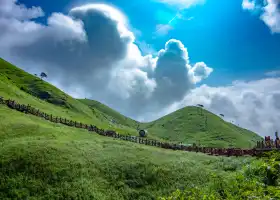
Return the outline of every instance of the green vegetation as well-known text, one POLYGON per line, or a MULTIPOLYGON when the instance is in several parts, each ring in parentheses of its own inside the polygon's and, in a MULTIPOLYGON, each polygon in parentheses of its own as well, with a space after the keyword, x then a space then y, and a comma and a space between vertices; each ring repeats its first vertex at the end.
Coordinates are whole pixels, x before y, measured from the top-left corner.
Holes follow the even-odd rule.
MULTIPOLYGON (((218 157, 197 153, 167 150, 118 140, 101 136, 87 131, 49 122, 37 117, 12 110, 0 104, 0 199, 96 199, 100 200, 113 199, 154 199, 158 197, 173 196, 162 199, 247 199, 254 195, 259 199, 278 198, 279 185, 279 159, 274 154, 263 160, 259 160, 249 157, 236 158, 218 157), (268 165, 272 167, 270 171, 266 171, 268 165)), ((98 102, 90 100, 77 100, 69 96, 58 89, 35 76, 31 75, 0 59, 0 96, 13 99, 24 104, 29 104, 47 113, 90 124, 94 124, 100 127, 116 130, 122 133, 136 134, 137 122, 126 117, 98 102)), ((248 141, 259 138, 254 133, 237 127, 204 110, 201 116, 199 109, 192 107, 187 107, 153 122, 141 124, 141 128, 149 129, 149 137, 176 141, 195 142, 200 138, 200 144, 225 146, 231 144, 238 146, 246 146, 248 141), (206 113, 208 121, 208 127, 204 126, 206 113)))
POLYGON ((254 161, 250 164, 246 165, 232 177, 228 179, 225 179, 219 175, 214 174, 211 178, 211 185, 208 187, 200 187, 194 186, 185 188, 185 190, 177 190, 170 196, 165 198, 161 198, 161 200, 194 200, 198 199, 209 200, 221 200, 226 199, 231 200, 248 199, 269 200, 273 200, 280 199, 280 152, 274 152, 269 155, 264 159, 254 161))
POLYGON ((159 119, 153 122, 147 123, 141 125, 142 128, 146 128, 151 136, 155 138, 162 138, 169 141, 182 142, 186 144, 190 144, 194 143, 199 144, 206 146, 221 147, 227 147, 231 145, 234 147, 246 148, 251 147, 251 148, 255 145, 257 141, 261 140, 261 137, 254 133, 245 129, 236 126, 223 120, 223 119, 201 108, 193 107, 185 107, 159 119))
POLYGON ((125 126, 130 127, 137 129, 138 124, 139 124, 138 122, 123 115, 122 115, 109 107, 99 102, 94 100, 84 99, 77 99, 81 102, 85 104, 90 107, 93 111, 94 112, 98 115, 98 114, 101 115, 109 121, 113 123, 121 124, 125 126))
POLYGON ((226 179, 233 175, 243 164, 250 163, 253 158, 227 158, 210 156, 198 153, 189 153, 178 151, 173 151, 122 141, 100 136, 96 134, 90 134, 85 130, 77 129, 49 122, 33 116, 24 114, 0 105, 0 199, 59 199, 154 199, 159 196, 165 196, 179 188, 194 185, 205 187, 210 184, 210 174, 215 172, 226 179))
POLYGON ((48 83, 35 76, 29 74, 5 61, 0 58, 0 96, 13 99, 24 104, 29 104, 47 113, 57 116, 89 124, 93 124, 101 128, 115 130, 122 134, 138 135, 137 126, 140 125, 140 128, 147 129, 149 133, 147 137, 159 140, 165 140, 175 142, 182 142, 186 144, 199 143, 206 146, 223 147, 227 147, 231 145, 237 147, 252 147, 256 141, 262 139, 258 135, 250 131, 238 127, 224 121, 219 117, 207 111, 194 107, 189 107, 179 110, 153 122, 147 123, 141 123, 124 116, 101 103, 93 100, 83 99, 75 99, 48 83), (207 127, 206 124, 206 117, 207 119, 207 127))
POLYGON ((136 135, 137 131, 133 127, 129 127, 124 125, 115 123, 111 123, 108 119, 107 115, 101 111, 97 110, 93 111, 93 109, 89 107, 80 101, 73 98, 52 85, 42 80, 34 75, 29 74, 7 62, 1 59, 0 60, 0 95, 6 99, 10 98, 22 104, 29 104, 32 106, 52 115, 69 119, 89 124, 93 124, 101 128, 115 130, 123 134, 127 134, 136 135))

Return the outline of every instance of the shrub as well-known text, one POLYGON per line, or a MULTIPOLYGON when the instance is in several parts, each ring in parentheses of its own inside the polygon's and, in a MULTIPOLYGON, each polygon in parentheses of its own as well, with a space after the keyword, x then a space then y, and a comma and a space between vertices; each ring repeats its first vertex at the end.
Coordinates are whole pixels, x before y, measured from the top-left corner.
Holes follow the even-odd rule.
POLYGON ((173 193, 168 197, 160 197, 159 200, 194 200, 198 199, 207 200, 219 200, 226 199, 230 200, 249 199, 269 200, 280 199, 280 152, 271 152, 264 154, 264 158, 255 161, 248 165, 243 166, 242 170, 238 171, 235 176, 228 179, 223 179, 223 177, 212 174, 211 177, 211 184, 202 188, 196 187, 190 187, 183 191, 178 190, 173 193))

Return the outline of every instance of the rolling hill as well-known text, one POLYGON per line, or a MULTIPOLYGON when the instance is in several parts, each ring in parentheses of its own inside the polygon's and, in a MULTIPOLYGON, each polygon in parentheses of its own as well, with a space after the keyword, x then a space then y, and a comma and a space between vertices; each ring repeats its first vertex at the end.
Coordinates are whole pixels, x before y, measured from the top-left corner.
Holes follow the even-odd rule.
POLYGON ((141 124, 141 128, 147 129, 149 133, 155 138, 162 138, 169 141, 182 142, 186 144, 190 144, 194 143, 199 144, 206 146, 212 146, 227 147, 231 146, 236 147, 253 147, 257 141, 261 140, 262 138, 256 134, 248 130, 239 127, 225 121, 218 116, 204 109, 190 106, 176 111, 155 121, 148 123, 141 124))
POLYGON ((21 103, 29 104, 45 112, 58 116, 82 122, 96 125, 105 129, 111 129, 123 134, 137 135, 137 128, 139 124, 141 129, 147 129, 149 133, 148 137, 159 140, 166 140, 174 142, 182 142, 186 144, 197 143, 208 146, 223 147, 233 146, 238 147, 252 147, 256 142, 261 139, 258 135, 250 131, 241 128, 227 122, 210 112, 194 107, 186 107, 150 123, 141 123, 122 115, 116 111, 101 103, 93 100, 85 99, 75 99, 60 90, 52 85, 34 75, 29 74, 0 58, 0 96, 13 99, 21 103))
POLYGON ((201 188, 213 184, 210 176, 213 172, 227 180, 240 170, 243 164, 251 163, 254 159, 249 157, 241 158, 224 158, 189 152, 173 151, 122 141, 100 136, 96 134, 90 134, 85 130, 72 128, 59 124, 51 123, 34 116, 23 114, 0 104, 0 199, 96 199, 101 200, 118 199, 122 200, 135 199, 148 200, 167 195, 179 188, 184 188, 194 185, 201 188))
MULTIPOLYGON (((263 185, 259 183, 267 176, 258 173, 266 163, 251 157, 217 157, 199 153, 167 150, 100 136, 96 134, 89 134, 86 130, 74 128, 54 123, 10 109, 4 105, 0 104, 0 199, 41 199, 89 199, 108 200, 112 199, 127 200, 133 199, 154 200, 162 196, 168 196, 178 189, 187 191, 186 199, 212 199, 246 199, 254 196, 259 199, 269 199, 276 197, 279 187, 263 185)), ((105 128, 118 129, 124 133, 138 134, 133 126, 139 123, 126 117, 98 102, 90 100, 78 100, 71 97, 46 82, 15 67, 4 60, 0 60, 0 96, 13 99, 21 103, 30 104, 48 113, 88 123, 92 123, 105 128), (42 97, 42 91, 49 94, 48 98, 42 97), (113 118, 115 123, 110 123, 113 118)), ((178 140, 185 134, 201 134, 208 130, 210 135, 216 130, 232 130, 232 135, 242 131, 250 137, 255 138, 254 134, 238 128, 224 122, 218 117, 206 111, 210 122, 215 123, 204 130, 202 120, 204 115, 200 115, 195 107, 187 107, 150 123, 141 124, 142 128, 147 128, 150 132, 149 136, 163 139, 178 140), (176 137, 172 135, 177 131, 176 127, 187 131, 178 134, 176 137)), ((175 194, 171 199, 184 199, 175 194)), ((215 145, 219 140, 212 137, 212 141, 215 145)), ((240 135, 234 139, 241 143, 244 139, 239 141, 240 135)), ((220 133, 225 137, 227 133, 220 133)))
POLYGON ((93 124, 99 127, 106 129, 110 129, 115 130, 123 134, 137 134, 137 132, 133 126, 129 127, 120 123, 113 123, 107 118, 108 114, 104 113, 97 109, 94 110, 84 103, 79 100, 73 98, 57 88, 43 80, 20 69, 0 58, 0 95, 6 99, 10 98, 19 102, 23 104, 29 104, 47 113, 54 114, 52 115, 78 121, 89 124, 93 124))
POLYGON ((123 115, 122 115, 116 111, 105 105, 97 101, 88 99, 77 99, 81 102, 88 106, 97 114, 99 113, 100 114, 105 118, 112 123, 122 124, 122 125, 134 128, 137 128, 139 122, 138 122, 123 115))

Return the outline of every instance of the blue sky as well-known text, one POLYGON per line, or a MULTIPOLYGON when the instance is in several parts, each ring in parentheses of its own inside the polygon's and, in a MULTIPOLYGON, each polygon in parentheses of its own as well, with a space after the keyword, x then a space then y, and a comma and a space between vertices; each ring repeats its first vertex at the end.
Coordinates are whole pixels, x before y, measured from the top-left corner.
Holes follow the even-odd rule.
MULTIPOLYGON (((192 63, 203 61, 209 66, 213 67, 215 70, 209 78, 203 82, 209 85, 214 86, 228 84, 235 80, 255 80, 264 77, 266 72, 272 71, 280 69, 280 34, 272 34, 269 28, 263 21, 259 20, 257 15, 241 8, 242 0, 230 0, 224 1, 212 0, 208 0, 202 5, 198 5, 182 10, 177 6, 170 5, 151 0, 137 0, 129 1, 125 0, 89 1, 73 1, 65 0, 55 1, 44 0, 35 2, 32 0, 20 0, 19 2, 29 6, 40 6, 48 17, 53 12, 58 12, 67 13, 72 7, 88 3, 105 3, 114 6, 123 12, 128 18, 130 25, 136 36, 136 43, 143 43, 156 51, 162 49, 166 41, 173 38, 180 40, 187 47, 192 63), (183 17, 174 19, 170 25, 174 28, 164 35, 155 33, 158 24, 166 24, 179 12, 183 17)), ((37 19, 43 21, 45 19, 37 19)))
POLYGON ((218 115, 224 113, 224 119, 263 135, 274 135, 275 130, 280 130, 280 0, 129 0, 100 1, 90 0, 61 0, 57 1, 45 0, 0 0, 0 57, 33 74, 45 71, 48 75, 47 81, 74 97, 94 99, 105 104, 127 116, 140 121, 151 121, 184 107, 192 105, 203 104, 205 108, 218 115))

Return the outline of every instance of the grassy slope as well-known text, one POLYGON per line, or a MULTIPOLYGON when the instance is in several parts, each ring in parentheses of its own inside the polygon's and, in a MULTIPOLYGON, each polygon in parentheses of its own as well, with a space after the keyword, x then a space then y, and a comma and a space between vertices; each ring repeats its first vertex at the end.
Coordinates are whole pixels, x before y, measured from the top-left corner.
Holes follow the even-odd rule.
POLYGON ((186 107, 176 111, 153 122, 142 124, 142 128, 148 129, 150 135, 155 138, 162 138, 173 141, 188 143, 193 143, 193 142, 208 146, 215 146, 226 147, 232 145, 235 147, 253 147, 256 143, 256 141, 261 139, 258 135, 250 131, 243 129, 225 121, 219 117, 205 110, 195 107, 186 107), (207 127, 205 121, 207 115, 207 127))
MULTIPOLYGON (((128 118, 113 110, 105 105, 93 100, 81 99, 77 100, 64 93, 60 90, 35 76, 29 74, 5 61, 0 59, 0 96, 14 99, 22 103, 29 104, 46 112, 54 115, 68 118, 86 123, 90 123, 108 129, 112 129, 124 134, 138 135, 136 129, 138 122, 128 118), (43 92, 48 92, 49 98, 43 100, 30 95, 31 94, 43 98, 47 95, 43 92)), ((204 145, 225 147, 231 145, 238 147, 252 147, 256 140, 261 139, 255 133, 242 129, 224 121, 217 116, 207 111, 203 111, 203 116, 195 107, 188 107, 179 110, 153 122, 141 124, 142 128, 148 129, 149 133, 148 137, 160 140, 168 140, 176 142, 181 142, 188 143, 199 142, 204 145), (205 125, 205 117, 207 113, 208 119, 208 125, 206 129, 205 125)))
POLYGON ((226 180, 231 176, 245 163, 250 163, 253 158, 228 158, 209 156, 200 154, 166 150, 112 139, 94 134, 90 134, 86 131, 52 123, 33 116, 21 113, 0 105, 0 199, 96 199, 100 200, 107 199, 154 199, 159 196, 164 196, 178 188, 182 189, 186 186, 194 185, 200 187, 207 187, 211 184, 210 177, 212 172, 219 174, 226 180))
POLYGON ((109 107, 99 102, 94 100, 84 99, 78 99, 78 100, 91 108, 97 115, 99 114, 103 116, 105 118, 112 123, 121 124, 128 127, 132 127, 136 129, 137 129, 137 125, 140 123, 138 122, 123 115, 122 115, 109 107))
MULTIPOLYGON (((203 154, 168 150, 131 143, 91 134, 86 131, 52 123, 33 116, 23 114, 0 104, 0 199, 116 199, 154 199, 159 196, 165 196, 177 189, 193 186, 200 188, 211 188, 213 184, 212 173, 216 173, 225 180, 229 180, 244 164, 252 162, 253 158, 228 158, 209 156, 203 154)), ((123 125, 135 126, 134 121, 124 118, 103 105, 82 101, 82 103, 68 96, 52 86, 10 65, 4 61, 0 60, 0 96, 17 100, 22 103, 30 104, 44 111, 52 114, 86 122, 109 127, 108 119, 114 118, 120 124, 114 124, 114 128, 119 128, 123 131, 134 130, 123 125), (61 98, 65 103, 54 101, 47 102, 27 94, 27 90, 38 92, 47 90, 55 98, 61 98)), ((168 134, 171 140, 176 140, 183 135, 179 134, 176 139, 172 134, 173 128, 169 125, 176 124, 175 132, 178 127, 189 132, 194 131, 199 134, 201 129, 194 125, 201 116, 196 113, 194 108, 185 108, 186 112, 178 111, 152 123, 142 124, 143 127, 149 127, 151 137, 165 138, 168 134), (184 123, 191 115, 195 119, 189 119, 192 123, 184 123), (161 128, 163 121, 165 128, 161 128), (163 131, 163 136, 159 134, 163 131)), ((221 124, 240 130, 224 122, 218 123, 210 126, 213 135, 213 129, 221 130, 221 124)), ((217 116, 213 116, 213 120, 220 120, 217 116)))
POLYGON ((0 58, 0 96, 3 96, 5 99, 10 98, 24 104, 29 104, 47 113, 52 114, 55 116, 63 117, 74 120, 83 122, 84 123, 93 124, 103 128, 116 130, 121 133, 137 134, 137 131, 135 129, 121 124, 109 123, 108 119, 103 116, 107 116, 100 111, 93 112, 93 110, 83 103, 77 100, 66 94, 52 85, 33 75, 27 73, 20 69, 5 61, 0 58), (47 91, 49 98, 45 98, 47 91))

